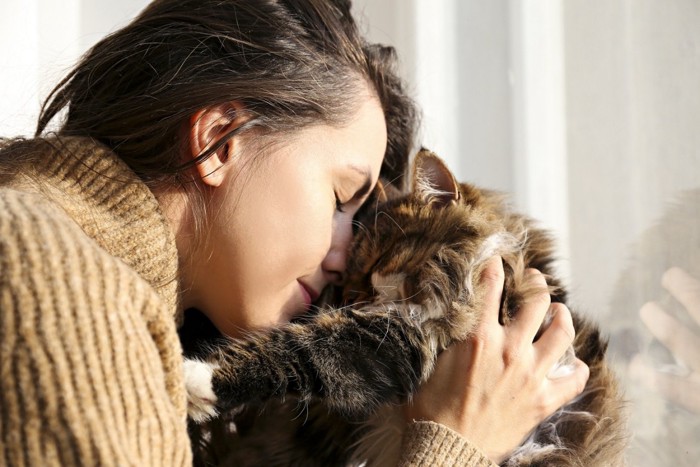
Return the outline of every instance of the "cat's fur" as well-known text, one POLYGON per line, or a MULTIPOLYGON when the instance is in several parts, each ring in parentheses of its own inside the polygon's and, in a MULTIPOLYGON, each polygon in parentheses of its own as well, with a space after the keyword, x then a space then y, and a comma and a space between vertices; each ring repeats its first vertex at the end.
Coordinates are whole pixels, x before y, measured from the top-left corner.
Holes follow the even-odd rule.
MULTIPOLYGON (((413 188, 410 194, 394 197, 382 194, 375 210, 360 227, 353 247, 344 294, 351 306, 326 310, 305 320, 214 347, 204 361, 190 361, 186 374, 193 418, 203 419, 234 406, 254 407, 255 415, 240 416, 255 422, 237 422, 236 433, 241 439, 239 453, 229 454, 229 460, 245 463, 258 456, 256 463, 307 465, 314 456, 324 465, 367 460, 369 465, 389 465, 397 460, 402 427, 395 404, 406 400, 431 373, 438 354, 456 340, 467 339, 478 322, 483 293, 478 279, 487 259, 497 254, 502 256, 506 278, 501 320, 506 324, 527 297, 540 291, 527 284, 525 268, 536 268, 548 276, 552 302, 565 302, 565 292, 553 274, 553 244, 548 235, 526 218, 510 211, 500 195, 465 184, 458 184, 443 163, 431 153, 422 150, 414 161, 413 188), (310 409, 292 422, 280 424, 275 415, 284 407, 273 401, 286 397, 297 407, 310 409), (281 431, 282 445, 254 448, 259 439, 263 443, 276 435, 270 431, 281 431), (324 453, 300 452, 322 440, 324 453), (259 407, 269 401, 275 406, 260 412, 259 407), (206 377, 195 377, 197 370, 206 377)), ((590 378, 582 395, 544 421, 502 465, 613 466, 623 464, 625 430, 617 384, 604 359, 606 345, 596 325, 573 312, 576 331, 575 354, 590 366, 590 378)))

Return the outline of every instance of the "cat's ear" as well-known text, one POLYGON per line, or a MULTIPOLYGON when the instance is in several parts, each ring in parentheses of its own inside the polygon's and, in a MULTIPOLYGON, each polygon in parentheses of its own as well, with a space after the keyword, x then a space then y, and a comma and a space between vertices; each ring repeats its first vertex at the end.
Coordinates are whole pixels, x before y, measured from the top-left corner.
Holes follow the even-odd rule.
POLYGON ((459 185, 454 176, 442 160, 429 150, 421 149, 414 159, 412 183, 412 191, 428 204, 434 203, 440 206, 456 203, 460 200, 460 190, 459 185))

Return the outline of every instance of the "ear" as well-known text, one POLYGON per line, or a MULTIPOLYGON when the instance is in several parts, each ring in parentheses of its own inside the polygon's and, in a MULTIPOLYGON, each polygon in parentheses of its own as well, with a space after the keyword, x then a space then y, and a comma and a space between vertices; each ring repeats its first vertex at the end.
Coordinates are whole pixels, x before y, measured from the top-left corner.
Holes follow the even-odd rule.
POLYGON ((225 177, 225 171, 220 170, 226 161, 233 157, 239 137, 235 136, 224 139, 232 131, 239 127, 248 120, 243 105, 238 102, 227 102, 197 111, 190 119, 190 151, 188 156, 194 159, 209 151, 214 150, 208 157, 196 164, 196 168, 200 177, 204 183, 213 187, 220 186, 225 177))
POLYGON ((460 191, 458 182, 442 160, 433 153, 425 149, 421 149, 414 159, 412 185, 412 190, 416 195, 427 203, 442 206, 458 202, 460 198, 460 191))

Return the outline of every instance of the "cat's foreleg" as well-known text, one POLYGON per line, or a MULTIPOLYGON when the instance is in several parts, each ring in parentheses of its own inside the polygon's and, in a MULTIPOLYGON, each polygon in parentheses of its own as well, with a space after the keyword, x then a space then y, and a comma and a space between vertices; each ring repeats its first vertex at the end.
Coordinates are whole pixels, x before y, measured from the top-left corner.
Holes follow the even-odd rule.
POLYGON ((187 360, 185 368, 191 418, 202 421, 220 410, 251 402, 262 402, 272 398, 282 398, 292 391, 303 403, 319 397, 331 410, 350 416, 363 416, 371 412, 380 404, 408 396, 418 385, 425 357, 421 352, 421 333, 393 313, 386 311, 362 311, 344 310, 319 315, 308 323, 294 324, 250 335, 247 339, 228 341, 216 347, 206 361, 187 360))

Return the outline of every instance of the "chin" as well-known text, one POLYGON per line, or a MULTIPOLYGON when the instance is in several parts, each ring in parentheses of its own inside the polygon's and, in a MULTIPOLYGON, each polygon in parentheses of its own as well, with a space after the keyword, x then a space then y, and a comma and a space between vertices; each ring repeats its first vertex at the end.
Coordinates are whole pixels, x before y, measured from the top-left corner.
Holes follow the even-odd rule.
POLYGON ((278 318, 277 323, 279 325, 288 323, 301 316, 305 314, 306 310, 301 306, 297 305, 296 307, 285 307, 280 314, 278 318))
POLYGON ((299 316, 300 314, 299 312, 289 311, 284 311, 279 317, 276 323, 274 324, 279 325, 281 325, 286 324, 290 322, 295 318, 299 316))

